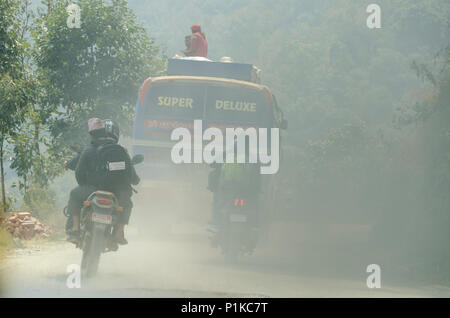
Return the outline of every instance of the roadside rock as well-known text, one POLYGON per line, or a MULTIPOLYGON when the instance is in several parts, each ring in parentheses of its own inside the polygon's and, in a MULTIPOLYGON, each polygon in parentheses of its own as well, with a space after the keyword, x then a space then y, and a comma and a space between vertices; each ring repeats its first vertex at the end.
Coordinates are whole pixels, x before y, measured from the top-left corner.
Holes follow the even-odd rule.
POLYGON ((4 224, 6 230, 15 238, 27 240, 34 238, 48 238, 51 233, 51 231, 49 227, 42 223, 36 218, 32 216, 30 212, 12 212, 7 214, 5 218, 6 220, 4 224))

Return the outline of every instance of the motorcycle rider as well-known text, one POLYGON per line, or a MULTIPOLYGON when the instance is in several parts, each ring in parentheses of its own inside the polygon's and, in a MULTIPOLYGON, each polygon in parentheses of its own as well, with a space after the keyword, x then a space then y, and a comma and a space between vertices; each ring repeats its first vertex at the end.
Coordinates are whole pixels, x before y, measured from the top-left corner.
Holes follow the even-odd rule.
POLYGON ((238 154, 237 149, 237 144, 236 139, 234 145, 234 163, 225 163, 223 164, 215 163, 210 166, 214 169, 210 173, 208 183, 208 189, 213 192, 213 197, 212 218, 208 225, 208 230, 214 233, 218 232, 220 221, 220 209, 222 205, 233 199, 245 198, 246 203, 255 213, 254 226, 258 227, 258 221, 257 217, 259 196, 261 192, 261 183, 260 168, 258 163, 248 163, 250 151, 250 147, 248 138, 246 138, 245 146, 244 163, 237 163, 238 154))
POLYGON ((129 180, 124 180, 118 184, 101 184, 100 179, 100 175, 98 169, 98 162, 97 149, 101 146, 110 143, 118 143, 120 131, 118 125, 111 120, 107 120, 103 121, 98 118, 91 118, 88 122, 88 130, 91 137, 91 142, 83 151, 79 157, 75 170, 75 174, 78 186, 71 191, 67 210, 68 214, 72 219, 72 228, 67 231, 69 241, 73 242, 77 242, 79 238, 80 228, 80 214, 83 203, 90 194, 98 190, 103 190, 111 192, 115 194, 119 203, 123 208, 117 227, 113 230, 115 240, 118 244, 123 245, 128 243, 124 236, 124 226, 128 223, 131 211, 133 205, 131 199, 132 193, 132 189, 131 185, 137 185, 140 180, 132 164, 128 172, 129 180))

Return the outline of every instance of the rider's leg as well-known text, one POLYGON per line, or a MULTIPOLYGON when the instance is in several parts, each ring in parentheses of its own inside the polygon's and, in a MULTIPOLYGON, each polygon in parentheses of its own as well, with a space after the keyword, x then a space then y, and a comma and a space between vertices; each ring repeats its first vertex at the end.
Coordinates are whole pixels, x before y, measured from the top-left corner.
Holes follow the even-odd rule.
POLYGON ((119 212, 120 214, 118 222, 114 230, 114 237, 117 243, 124 245, 129 242, 125 239, 124 231, 125 225, 128 225, 129 220, 131 212, 133 205, 130 197, 128 193, 124 192, 116 193, 119 203, 119 205, 123 208, 122 212, 119 212))
POLYGON ((69 215, 67 213, 66 217, 67 217, 65 228, 66 232, 70 231, 72 229, 73 225, 73 218, 69 215))
POLYGON ((122 245, 124 245, 128 243, 124 236, 124 230, 125 224, 121 223, 117 223, 114 230, 114 238, 116 242, 122 245))
POLYGON ((216 232, 219 230, 220 218, 219 198, 219 194, 217 192, 213 192, 213 201, 211 210, 211 219, 207 227, 210 232, 216 232))
POLYGON ((254 215, 254 226, 255 228, 259 228, 261 219, 260 218, 260 212, 259 197, 258 195, 254 195, 256 196, 252 198, 252 207, 254 215))
POLYGON ((73 220, 73 224, 72 231, 79 231, 80 227, 79 228, 80 220, 79 222, 80 218, 79 215, 73 215, 72 218, 73 220))
POLYGON ((71 231, 79 231, 79 223, 80 218, 79 218, 82 206, 84 201, 91 193, 95 191, 95 188, 91 186, 78 186, 72 190, 70 194, 68 205, 68 210, 69 217, 72 217, 72 226, 71 231))
POLYGON ((213 199, 212 217, 213 223, 219 224, 217 223, 219 223, 220 216, 219 201, 219 196, 217 192, 214 192, 213 199))

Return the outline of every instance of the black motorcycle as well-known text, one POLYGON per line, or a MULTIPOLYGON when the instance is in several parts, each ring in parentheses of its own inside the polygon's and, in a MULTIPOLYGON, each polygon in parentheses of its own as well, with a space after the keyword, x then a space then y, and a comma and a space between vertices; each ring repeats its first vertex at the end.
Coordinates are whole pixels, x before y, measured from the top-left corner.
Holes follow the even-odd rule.
POLYGON ((213 247, 220 247, 226 263, 231 264, 237 263, 242 255, 251 255, 256 247, 258 239, 257 216, 257 209, 254 199, 229 197, 225 196, 220 199, 220 215, 218 232, 211 237, 213 247))
MULTIPOLYGON (((80 239, 76 245, 82 250, 81 274, 86 277, 94 276, 97 272, 99 264, 100 257, 102 253, 110 251, 117 251, 118 247, 113 238, 113 231, 118 222, 119 215, 123 212, 123 208, 119 206, 117 198, 113 193, 105 191, 95 191, 84 202, 80 217, 80 239)), ((144 159, 143 155, 136 155, 131 159, 131 164, 135 165, 141 163, 144 159)))

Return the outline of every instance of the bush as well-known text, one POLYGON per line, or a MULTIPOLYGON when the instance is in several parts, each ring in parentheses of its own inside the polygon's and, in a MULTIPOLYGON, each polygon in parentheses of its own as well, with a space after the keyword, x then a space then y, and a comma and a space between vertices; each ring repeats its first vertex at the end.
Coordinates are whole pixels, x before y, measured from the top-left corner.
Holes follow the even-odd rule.
POLYGON ((28 190, 24 195, 24 204, 21 209, 29 211, 42 222, 54 228, 63 228, 65 220, 62 213, 58 213, 58 208, 56 202, 57 197, 55 192, 48 188, 43 188, 36 184, 31 184, 28 189, 28 190))

